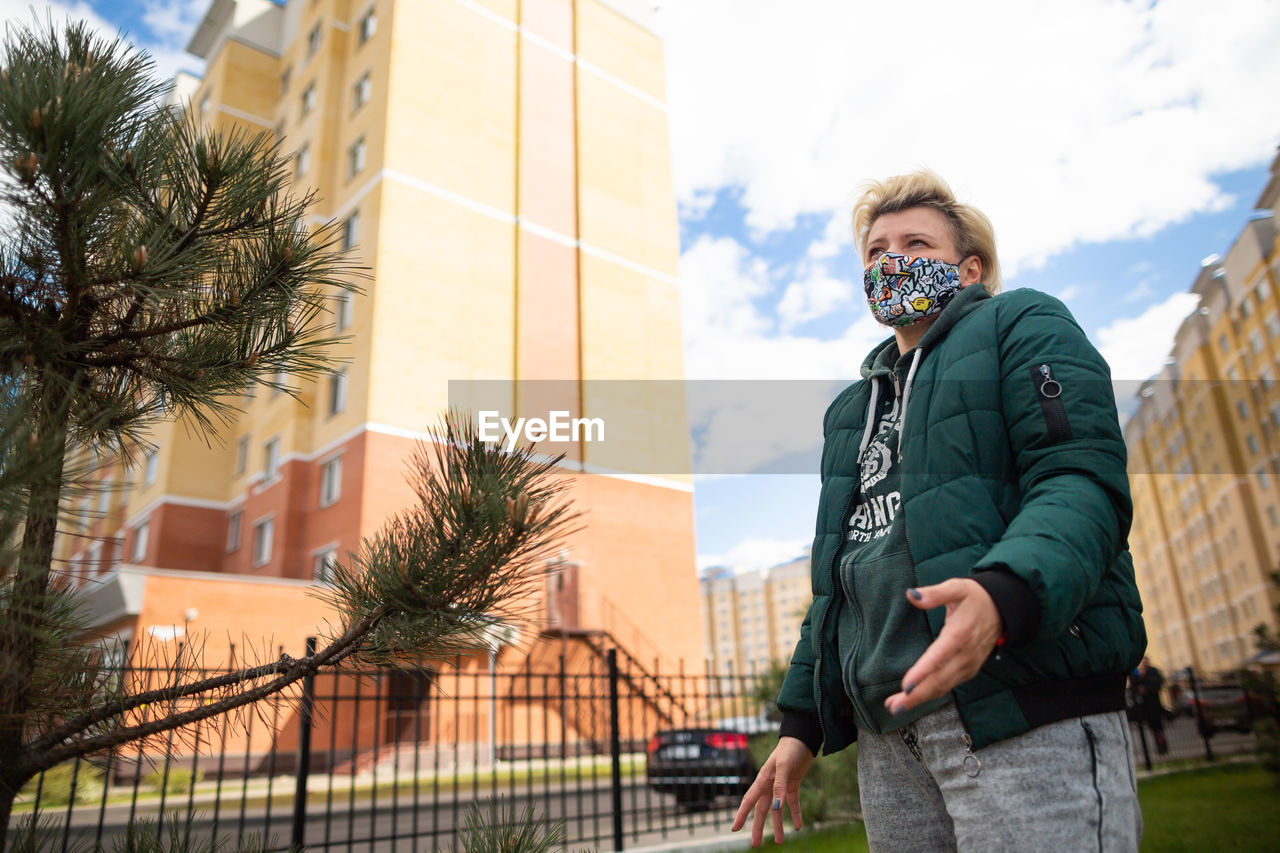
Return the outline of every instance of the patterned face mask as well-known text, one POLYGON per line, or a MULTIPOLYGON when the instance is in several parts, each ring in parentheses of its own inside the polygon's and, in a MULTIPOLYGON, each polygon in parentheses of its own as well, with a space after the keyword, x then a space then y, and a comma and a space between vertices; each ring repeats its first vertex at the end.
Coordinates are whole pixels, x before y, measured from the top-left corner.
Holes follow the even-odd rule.
POLYGON ((958 265, 935 259, 915 257, 886 252, 880 255, 864 273, 864 286, 869 306, 879 323, 891 326, 905 326, 939 314, 962 287, 958 265))

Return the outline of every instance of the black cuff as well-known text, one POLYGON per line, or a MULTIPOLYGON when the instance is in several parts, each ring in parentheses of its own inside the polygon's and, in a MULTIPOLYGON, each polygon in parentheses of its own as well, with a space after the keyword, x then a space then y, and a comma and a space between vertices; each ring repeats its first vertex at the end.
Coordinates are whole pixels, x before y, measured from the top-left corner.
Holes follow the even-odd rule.
POLYGON ((1001 617, 1006 647, 1013 648, 1023 645, 1037 634, 1040 622, 1040 605, 1029 585, 1014 573, 1006 569, 995 568, 975 573, 972 578, 981 585, 991 597, 1001 617))
POLYGON ((779 735, 788 736, 800 739, 815 757, 818 753, 823 743, 822 727, 817 715, 796 711, 784 710, 779 735))

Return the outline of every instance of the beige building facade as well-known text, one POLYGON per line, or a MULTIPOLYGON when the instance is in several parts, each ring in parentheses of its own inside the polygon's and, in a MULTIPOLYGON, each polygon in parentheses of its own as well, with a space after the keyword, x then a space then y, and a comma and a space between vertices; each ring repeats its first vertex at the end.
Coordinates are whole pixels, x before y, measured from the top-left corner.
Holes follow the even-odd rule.
POLYGON ((1149 657, 1167 672, 1191 665, 1200 673, 1222 674, 1247 664, 1257 653, 1254 631, 1259 624, 1274 633, 1280 625, 1275 609, 1280 597, 1269 576, 1280 567, 1280 335, 1280 241, 1273 209, 1280 197, 1279 156, 1254 213, 1224 257, 1207 258, 1191 288, 1200 297, 1199 308, 1182 322, 1163 372, 1143 385, 1137 409, 1125 426, 1136 517, 1130 539, 1149 637, 1149 657))
POLYGON ((703 634, 709 671, 719 674, 745 674, 762 672, 773 663, 789 661, 799 637, 801 623, 812 599, 809 556, 800 558, 762 570, 738 572, 723 568, 710 569, 702 575, 703 634))
MULTIPOLYGON (((300 595, 413 497, 404 477, 406 459, 451 404, 451 382, 507 381, 509 410, 536 415, 515 381, 556 380, 577 390, 569 408, 590 417, 596 380, 681 380, 683 371, 676 270, 679 246, 668 142, 663 44, 649 27, 650 5, 635 0, 213 0, 188 49, 207 63, 203 79, 181 74, 171 98, 192 111, 207 130, 269 133, 289 156, 295 190, 318 194, 309 227, 339 223, 342 242, 369 271, 360 294, 333 299, 330 323, 347 339, 336 352, 346 365, 320 382, 298 383, 298 397, 263 389, 236 402, 243 411, 209 443, 179 422, 160 423, 152 436, 156 451, 105 476, 112 488, 86 499, 84 517, 58 544, 72 583, 104 599, 102 631, 144 632, 139 615, 195 633, 203 627, 183 614, 227 612, 225 606, 178 601, 165 614, 114 587, 136 566, 161 579, 167 571, 281 580, 300 595)), ((587 522, 568 543, 542 616, 554 612, 559 631, 607 630, 618 644, 673 672, 680 660, 699 667, 703 652, 695 632, 671 632, 665 625, 697 621, 692 492, 687 459, 643 476, 616 476, 586 442, 570 447, 563 470, 587 522)), ((186 584, 201 593, 243 600, 244 633, 268 627, 275 640, 296 654, 315 613, 257 607, 252 586, 186 584)), ((687 441, 687 425, 664 408, 654 428, 687 441)))

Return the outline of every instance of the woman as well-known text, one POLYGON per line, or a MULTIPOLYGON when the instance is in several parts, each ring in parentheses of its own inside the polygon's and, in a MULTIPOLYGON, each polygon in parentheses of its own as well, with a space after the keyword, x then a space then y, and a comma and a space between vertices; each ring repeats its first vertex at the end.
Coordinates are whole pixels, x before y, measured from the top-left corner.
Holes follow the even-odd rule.
POLYGON ((1106 363, 1059 300, 1027 289, 1001 294, 993 229, 983 213, 957 202, 946 183, 924 171, 869 184, 854 209, 853 224, 870 309, 894 334, 865 357, 861 379, 842 392, 825 414, 821 493, 812 561, 814 597, 779 697, 783 718, 780 741, 742 801, 732 828, 740 830, 754 809, 752 845, 758 845, 771 814, 775 841, 782 842, 782 804, 800 828, 799 783, 820 748, 832 753, 856 741, 864 821, 872 850, 1135 850, 1142 830, 1124 701, 1125 681, 1146 646, 1127 538, 1131 515, 1126 456, 1106 363))

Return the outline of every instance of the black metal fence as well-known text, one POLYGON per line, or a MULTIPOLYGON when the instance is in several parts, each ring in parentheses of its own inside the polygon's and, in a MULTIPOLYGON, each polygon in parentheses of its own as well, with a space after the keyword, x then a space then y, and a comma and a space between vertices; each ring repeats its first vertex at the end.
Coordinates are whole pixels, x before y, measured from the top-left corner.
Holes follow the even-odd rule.
MULTIPOLYGON (((292 692, 267 698, 234 719, 219 719, 142 746, 133 745, 51 770, 33 780, 15 805, 10 834, 37 810, 45 850, 110 849, 132 823, 146 820, 166 838, 177 824, 195 845, 220 843, 233 852, 240 838, 266 839, 265 850, 415 850, 455 848, 456 832, 474 807, 492 824, 495 804, 520 815, 531 807, 540 818, 563 822, 565 848, 622 849, 684 836, 704 826, 727 826, 737 800, 725 789, 691 776, 690 787, 672 794, 653 789, 646 777, 647 749, 659 731, 685 727, 731 727, 772 738, 771 724, 761 719, 755 677, 658 673, 627 655, 587 637, 545 644, 512 672, 486 653, 423 669, 351 669, 317 675, 292 692)), ((127 674, 144 690, 173 675, 169 670, 133 669, 127 674)))
MULTIPOLYGON (((685 787, 654 789, 646 773, 652 750, 677 741, 659 734, 682 728, 741 732, 771 741, 777 727, 764 719, 759 681, 755 676, 663 673, 587 636, 542 645, 512 672, 486 652, 433 668, 402 670, 351 669, 318 675, 295 691, 265 699, 248 713, 50 770, 33 781, 15 806, 12 827, 38 810, 46 849, 109 848, 136 821, 151 820, 166 837, 176 823, 197 844, 223 844, 228 852, 249 836, 265 840, 264 850, 399 850, 452 849, 467 813, 476 808, 491 822, 495 803, 565 824, 564 847, 620 850, 684 837, 704 827, 727 827, 738 798, 734 795, 746 771, 688 767, 685 787)), ((1146 766, 1252 750, 1252 734, 1209 700, 1230 705, 1220 688, 1200 691, 1190 714, 1161 720, 1159 742, 1154 723, 1132 717, 1136 760, 1146 766)), ((128 674, 143 690, 172 675, 169 670, 132 670, 128 674)))
POLYGON ((1237 683, 1203 683, 1189 670, 1183 670, 1166 685, 1163 696, 1145 706, 1139 703, 1130 705, 1129 714, 1136 759, 1149 771, 1160 765, 1195 760, 1214 760, 1219 756, 1252 752, 1254 748, 1253 724, 1268 713, 1270 702, 1237 683))

